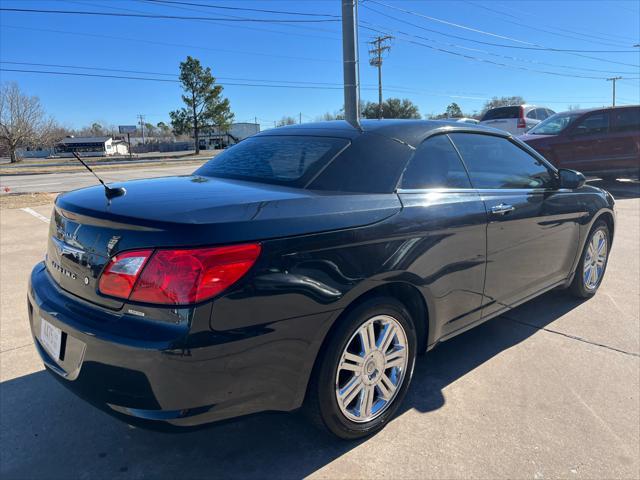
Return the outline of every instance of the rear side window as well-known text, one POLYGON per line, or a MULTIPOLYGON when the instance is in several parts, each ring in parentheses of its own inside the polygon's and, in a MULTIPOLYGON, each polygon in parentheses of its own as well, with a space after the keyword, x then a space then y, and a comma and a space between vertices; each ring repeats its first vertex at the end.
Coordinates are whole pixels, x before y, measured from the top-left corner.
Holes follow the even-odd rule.
POLYGON ((534 110, 530 110, 526 115, 527 118, 534 119, 540 119, 540 117, 538 115, 538 110, 536 109, 532 109, 534 110))
POLYGON ((454 133, 449 135, 460 152, 468 170, 472 185, 476 188, 493 189, 518 189, 547 188, 553 186, 553 178, 551 172, 545 164, 505 138, 487 135, 460 133, 454 133))
POLYGON ((612 111, 613 118, 612 127, 612 131, 619 132, 636 131, 640 131, 640 108, 626 108, 612 111))
POLYGON ((302 136, 274 136, 250 137, 215 157, 200 168, 194 173, 199 175, 295 186, 299 187, 303 186, 342 149, 348 145, 349 141, 341 138, 302 136))
POLYGON ((536 108, 535 111, 536 118, 539 120, 545 120, 549 115, 547 112, 547 110, 543 108, 536 108))
POLYGON ((416 150, 403 175, 401 187, 405 189, 451 188, 467 188, 471 187, 466 171, 452 143, 446 135, 438 135, 424 141, 416 150))
POLYGON ((589 135, 607 133, 609 128, 609 114, 606 112, 597 112, 586 117, 577 123, 576 124, 572 132, 577 135, 589 135))
POLYGON ((492 109, 486 112, 482 117, 481 121, 502 119, 508 119, 519 118, 520 116, 521 107, 517 106, 511 106, 507 107, 500 107, 492 109))

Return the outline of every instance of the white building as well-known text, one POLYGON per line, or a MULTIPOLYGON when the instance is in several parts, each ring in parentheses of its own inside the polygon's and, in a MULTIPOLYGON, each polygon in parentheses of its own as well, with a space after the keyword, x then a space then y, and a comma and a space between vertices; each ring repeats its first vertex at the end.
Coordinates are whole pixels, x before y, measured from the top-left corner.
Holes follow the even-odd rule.
POLYGON ((73 151, 82 156, 100 156, 125 155, 129 155, 129 147, 126 141, 107 136, 99 137, 68 137, 59 142, 55 147, 55 155, 63 157, 69 157, 73 156, 73 151))
POLYGON ((219 127, 215 126, 209 126, 200 128, 199 135, 199 139, 200 149, 209 149, 224 148, 237 143, 244 139, 260 132, 260 125, 256 123, 232 123, 227 131, 221 131, 219 127))

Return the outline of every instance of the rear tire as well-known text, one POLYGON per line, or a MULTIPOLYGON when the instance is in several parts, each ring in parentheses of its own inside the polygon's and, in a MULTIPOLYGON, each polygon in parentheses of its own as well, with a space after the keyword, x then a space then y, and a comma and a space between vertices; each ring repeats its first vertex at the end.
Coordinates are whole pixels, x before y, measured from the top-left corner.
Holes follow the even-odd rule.
POLYGON ((600 220, 595 223, 590 232, 586 242, 571 285, 569 289, 572 294, 579 298, 590 298, 595 294, 599 287, 605 274, 610 248, 610 233, 607 225, 604 221, 600 220))
POLYGON ((382 429, 394 415, 406 394, 414 369, 417 346, 416 330, 410 315, 404 305, 390 297, 378 297, 363 302, 339 321, 314 369, 310 383, 305 406, 306 413, 315 424, 341 438, 350 440, 368 436, 382 429))

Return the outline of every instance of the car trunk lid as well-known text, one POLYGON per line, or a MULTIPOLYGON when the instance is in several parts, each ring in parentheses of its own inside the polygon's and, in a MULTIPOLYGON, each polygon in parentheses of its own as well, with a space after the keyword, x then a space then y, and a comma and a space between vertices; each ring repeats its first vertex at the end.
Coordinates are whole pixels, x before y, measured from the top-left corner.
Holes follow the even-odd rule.
POLYGON ((184 176, 135 181, 118 184, 127 190, 124 196, 108 200, 102 187, 93 187, 63 194, 57 200, 52 219, 47 257, 47 267, 54 280, 64 289, 87 300, 111 308, 120 308, 123 302, 102 296, 98 291, 99 276, 111 257, 121 251, 146 248, 214 246, 315 233, 357 227, 381 221, 402 209, 396 194, 378 194, 370 195, 312 191, 294 188, 197 176, 184 176))

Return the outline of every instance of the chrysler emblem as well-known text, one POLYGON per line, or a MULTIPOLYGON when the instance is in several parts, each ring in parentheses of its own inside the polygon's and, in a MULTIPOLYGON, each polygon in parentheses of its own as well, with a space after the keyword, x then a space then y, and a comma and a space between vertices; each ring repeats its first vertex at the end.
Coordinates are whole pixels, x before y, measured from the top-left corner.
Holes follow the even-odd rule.
POLYGON ((61 257, 64 256, 72 256, 79 264, 84 259, 85 251, 79 248, 73 247, 65 242, 54 237, 52 237, 52 240, 61 257))

